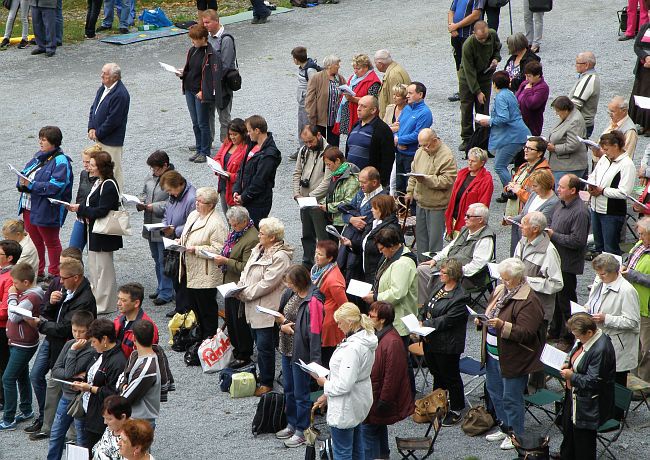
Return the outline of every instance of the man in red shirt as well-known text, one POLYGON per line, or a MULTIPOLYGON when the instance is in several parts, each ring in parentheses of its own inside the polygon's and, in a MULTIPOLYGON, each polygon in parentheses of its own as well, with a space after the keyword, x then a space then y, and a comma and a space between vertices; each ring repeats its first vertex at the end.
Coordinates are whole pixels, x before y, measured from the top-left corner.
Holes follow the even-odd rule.
POLYGON ((158 344, 158 328, 154 322, 144 311, 141 307, 144 297, 144 289, 142 285, 138 283, 128 283, 121 286, 118 291, 118 297, 117 306, 120 314, 114 321, 117 338, 127 359, 131 354, 135 346, 134 335, 132 329, 133 324, 138 320, 145 320, 151 322, 154 327, 154 336, 153 343, 158 344))

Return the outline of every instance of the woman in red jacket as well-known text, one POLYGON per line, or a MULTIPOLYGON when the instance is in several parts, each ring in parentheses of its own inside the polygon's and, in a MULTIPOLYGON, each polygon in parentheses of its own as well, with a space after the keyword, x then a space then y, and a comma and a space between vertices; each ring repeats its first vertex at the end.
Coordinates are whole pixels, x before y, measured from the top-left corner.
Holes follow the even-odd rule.
POLYGON ((370 377, 372 382, 373 398, 373 404, 367 417, 361 427, 364 444, 366 459, 390 459, 390 454, 387 426, 398 422, 406 418, 413 413, 415 405, 410 391, 403 391, 403 382, 408 382, 408 356, 402 339, 393 326, 395 315, 393 307, 389 302, 377 301, 370 306, 369 317, 373 319, 379 346, 375 351, 375 359, 370 377))
POLYGON ((461 169, 459 172, 453 187, 448 207, 445 213, 446 227, 446 235, 449 240, 453 239, 455 235, 465 224, 465 214, 470 204, 483 203, 489 208, 494 188, 492 176, 485 167, 488 157, 488 153, 484 150, 476 147, 469 150, 468 155, 468 167, 461 169))
POLYGON ((311 270, 312 283, 317 287, 325 297, 324 307, 325 315, 322 330, 321 355, 322 365, 328 369, 330 359, 336 347, 345 337, 343 333, 338 327, 334 319, 334 312, 343 304, 347 302, 345 279, 336 262, 338 251, 337 244, 330 240, 322 240, 317 243, 315 254, 315 264, 311 270))
POLYGON ((235 118, 228 124, 228 137, 223 143, 214 158, 220 165, 222 169, 228 173, 229 177, 218 175, 218 190, 223 211, 226 212, 228 208, 235 205, 233 197, 233 187, 236 182, 238 173, 248 146, 249 141, 245 121, 239 118, 235 118))

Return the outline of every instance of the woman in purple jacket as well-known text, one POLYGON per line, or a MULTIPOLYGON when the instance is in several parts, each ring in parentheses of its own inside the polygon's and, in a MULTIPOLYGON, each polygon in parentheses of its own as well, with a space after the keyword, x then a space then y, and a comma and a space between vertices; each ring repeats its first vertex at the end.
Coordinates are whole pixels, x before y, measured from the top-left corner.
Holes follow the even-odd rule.
POLYGON ((531 132, 532 136, 541 136, 543 125, 544 112, 549 95, 549 88, 543 77, 541 62, 533 61, 525 65, 524 72, 526 79, 521 84, 516 92, 516 96, 519 104, 522 117, 524 122, 531 132))

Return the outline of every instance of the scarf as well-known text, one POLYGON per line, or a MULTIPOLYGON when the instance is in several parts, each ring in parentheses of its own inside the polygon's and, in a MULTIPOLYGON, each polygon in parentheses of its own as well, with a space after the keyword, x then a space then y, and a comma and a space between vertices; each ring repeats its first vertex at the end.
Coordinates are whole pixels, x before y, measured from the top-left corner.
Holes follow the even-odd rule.
MULTIPOLYGON (((349 86, 353 89, 371 73, 369 72, 373 72, 372 68, 361 77, 356 76, 356 74, 351 78, 349 86)), ((343 96, 337 112, 336 123, 340 124, 342 116, 342 111, 344 107, 348 105, 348 99, 343 96)))
POLYGON ((312 282, 315 286, 320 287, 326 275, 337 265, 336 262, 331 262, 320 268, 316 263, 312 268, 310 273, 312 282))
MULTIPOLYGON (((250 228, 255 224, 253 222, 250 218, 247 224, 241 231, 237 231, 233 230, 229 233, 224 244, 221 255, 227 258, 229 258, 232 250, 234 246, 244 234, 250 228)), ((224 265, 220 267, 224 273, 227 270, 227 266, 224 265)))
POLYGON ((493 309, 486 313, 489 319, 493 319, 497 318, 502 308, 520 289, 524 285, 524 281, 523 279, 519 285, 510 290, 506 288, 504 289, 503 294, 497 301, 493 309))
POLYGON ((346 170, 349 166, 349 162, 343 162, 331 175, 332 181, 336 181, 346 170))

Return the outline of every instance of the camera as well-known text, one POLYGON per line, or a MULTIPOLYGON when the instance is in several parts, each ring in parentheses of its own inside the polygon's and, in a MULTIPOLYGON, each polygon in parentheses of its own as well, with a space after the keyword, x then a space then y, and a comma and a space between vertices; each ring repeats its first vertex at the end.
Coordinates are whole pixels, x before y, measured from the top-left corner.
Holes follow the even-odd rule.
POLYGON ((308 179, 301 179, 299 183, 301 187, 305 188, 309 188, 310 182, 310 180, 308 179))

